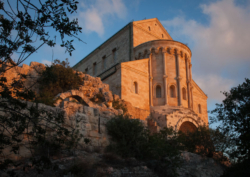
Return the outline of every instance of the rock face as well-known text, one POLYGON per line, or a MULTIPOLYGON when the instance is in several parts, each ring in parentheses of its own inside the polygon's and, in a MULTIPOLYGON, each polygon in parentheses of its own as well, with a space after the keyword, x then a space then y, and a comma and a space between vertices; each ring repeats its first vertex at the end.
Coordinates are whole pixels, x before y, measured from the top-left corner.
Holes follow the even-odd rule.
POLYGON ((183 152, 181 155, 184 161, 183 162, 182 166, 177 171, 180 177, 220 177, 223 173, 224 167, 214 160, 215 159, 210 158, 202 157, 199 155, 193 153, 187 152, 183 152))
MULTIPOLYGON (((21 176, 59 176, 68 177, 79 176, 83 176, 88 175, 88 176, 123 177, 151 177, 172 176, 169 174, 163 174, 160 172, 155 171, 148 166, 147 162, 137 161, 135 158, 123 159, 113 154, 102 154, 92 151, 77 150, 74 156, 70 155, 66 153, 61 158, 57 159, 51 159, 51 169, 44 169, 44 172, 42 174, 38 174, 36 170, 31 166, 29 160, 23 160, 22 165, 18 168, 13 167, 8 171, 12 171, 21 176)), ((183 162, 182 166, 177 170, 179 177, 218 177, 222 175, 224 168, 220 165, 210 158, 205 158, 195 154, 187 152, 182 153, 183 162)), ((0 176, 9 176, 5 173, 0 171, 0 176)))

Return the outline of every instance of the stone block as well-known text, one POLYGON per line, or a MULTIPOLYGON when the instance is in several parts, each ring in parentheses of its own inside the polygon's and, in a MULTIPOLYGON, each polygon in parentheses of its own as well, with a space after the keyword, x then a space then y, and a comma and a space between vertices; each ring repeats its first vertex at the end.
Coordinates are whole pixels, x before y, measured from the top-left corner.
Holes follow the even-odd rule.
POLYGON ((86 114, 77 112, 75 115, 75 120, 78 122, 88 123, 89 122, 89 118, 86 114))
POLYGON ((100 117, 100 125, 106 125, 106 123, 110 120, 105 117, 100 117))
POLYGON ((91 124, 89 123, 83 123, 82 126, 82 130, 91 130, 91 124))
POLYGON ((90 131, 89 134, 90 137, 94 137, 99 138, 103 135, 100 134, 96 131, 90 131))

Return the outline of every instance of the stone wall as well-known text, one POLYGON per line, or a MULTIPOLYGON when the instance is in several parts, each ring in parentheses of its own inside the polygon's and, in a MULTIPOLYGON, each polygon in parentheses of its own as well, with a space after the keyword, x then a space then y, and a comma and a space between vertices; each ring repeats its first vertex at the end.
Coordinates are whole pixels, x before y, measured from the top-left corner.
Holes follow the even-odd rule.
POLYGON ((199 118, 200 116, 205 123, 206 121, 206 124, 208 124, 208 120, 207 105, 207 97, 195 82, 194 81, 192 82, 193 88, 193 111, 194 109, 195 113, 199 115, 199 118), (201 106, 201 111, 200 113, 198 107, 199 103, 201 106))
POLYGON ((122 83, 121 88, 121 99, 125 100, 125 101, 129 102, 135 107, 146 110, 149 110, 149 90, 148 69, 148 59, 143 59, 145 60, 141 60, 128 62, 121 63, 121 79, 122 83))
MULTIPOLYGON (((79 148, 86 146, 83 138, 88 138, 90 141, 89 147, 106 147, 109 143, 109 136, 107 135, 106 124, 109 120, 117 115, 122 114, 122 110, 116 110, 112 108, 103 107, 95 105, 95 109, 94 107, 85 106, 81 104, 73 102, 67 101, 63 101, 65 102, 59 106, 61 107, 53 107, 45 105, 40 103, 37 106, 36 103, 31 102, 27 102, 27 107, 21 111, 22 114, 30 118, 30 113, 31 107, 37 107, 40 113, 39 117, 36 118, 42 120, 48 119, 49 114, 52 114, 53 117, 55 117, 59 114, 64 114, 65 122, 62 126, 66 127, 70 130, 74 129, 79 130, 79 134, 83 134, 83 137, 79 143, 79 148)), ((16 159, 22 157, 27 157, 31 155, 30 149, 25 147, 29 147, 29 143, 26 135, 32 130, 32 125, 34 124, 29 124, 29 126, 22 135, 24 140, 22 142, 23 146, 20 147, 19 155, 15 155, 10 152, 10 148, 7 148, 3 151, 5 155, 10 154, 10 158, 16 159)), ((5 110, 5 108, 0 107, 0 115, 6 117, 11 116, 5 110)), ((50 127, 50 123, 52 126, 54 123, 60 125, 56 122, 45 122, 47 127, 50 127)), ((1 99, 0 102, 7 101, 2 99, 1 99)), ((48 129, 48 133, 52 131, 48 129)), ((8 134, 6 130, 6 134, 8 134)))
POLYGON ((124 62, 125 61, 129 61, 130 57, 130 25, 127 25, 121 30, 100 46, 87 56, 73 67, 76 70, 84 72, 85 72, 87 68, 88 70, 87 74, 89 74, 93 76, 97 76, 105 71, 109 68, 118 63, 124 62), (95 69, 96 73, 93 73, 93 64, 96 63, 95 69), (106 60, 106 66, 104 66, 104 60, 106 60), (114 56, 114 55, 114 50, 115 48, 116 56, 114 56), (103 58, 105 55, 105 59, 103 58))
POLYGON ((151 19, 138 21, 133 22, 133 46, 135 47, 143 43, 154 40, 161 39, 167 39, 172 40, 172 39, 168 33, 166 31, 164 27, 159 23, 158 19, 154 18, 155 19, 151 19))

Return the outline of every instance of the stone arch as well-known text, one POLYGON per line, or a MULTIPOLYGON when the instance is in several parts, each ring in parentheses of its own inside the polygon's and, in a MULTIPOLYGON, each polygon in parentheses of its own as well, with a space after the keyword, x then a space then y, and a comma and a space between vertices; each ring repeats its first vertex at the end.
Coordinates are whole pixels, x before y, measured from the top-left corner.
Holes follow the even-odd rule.
POLYGON ((162 87, 159 85, 157 85, 156 88, 156 98, 161 98, 162 96, 162 92, 161 94, 162 90, 162 87))
POLYGON ((177 93, 176 86, 175 84, 170 84, 169 89, 169 93, 171 98, 176 98, 177 97, 177 93))
POLYGON ((62 93, 59 94, 53 99, 58 101, 55 102, 55 106, 60 106, 60 104, 64 101, 69 101, 70 99, 71 98, 76 99, 79 103, 84 105, 87 106, 93 106, 93 103, 86 97, 85 97, 83 93, 78 90, 72 90, 62 93))
POLYGON ((159 47, 157 47, 157 49, 158 53, 159 53, 163 52, 164 48, 161 46, 159 47))
POLYGON ((140 53, 139 51, 138 58, 139 59, 141 59, 142 55, 141 51, 140 53))
POLYGON ((179 129, 179 131, 183 132, 184 133, 193 132, 198 129, 197 128, 192 122, 190 122, 186 121, 182 123, 179 129))
MULTIPOLYGON (((188 122, 191 123, 197 128, 199 125, 197 121, 198 120, 193 119, 195 118, 189 117, 183 117, 179 119, 175 127, 175 130, 178 131, 179 131, 181 126, 184 122, 188 122)), ((191 125, 190 123, 189 125, 191 125)))
POLYGON ((150 52, 148 49, 145 49, 144 52, 144 58, 149 58, 150 52))
POLYGON ((184 51, 180 50, 180 55, 183 59, 183 52, 184 51))
POLYGON ((160 90, 161 92, 161 97, 159 98, 163 98, 164 96, 164 88, 162 83, 155 83, 153 86, 153 98, 157 98, 157 86, 158 86, 162 89, 160 90))
POLYGON ((155 47, 151 47, 150 49, 150 53, 154 53, 156 50, 156 48, 155 47))

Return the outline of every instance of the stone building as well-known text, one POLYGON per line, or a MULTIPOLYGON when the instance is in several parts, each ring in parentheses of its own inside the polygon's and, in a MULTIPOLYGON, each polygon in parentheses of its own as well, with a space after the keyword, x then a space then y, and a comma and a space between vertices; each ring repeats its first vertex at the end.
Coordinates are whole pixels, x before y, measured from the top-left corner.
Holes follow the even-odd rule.
POLYGON ((185 131, 194 129, 199 125, 205 124, 208 125, 207 104, 207 96, 195 82, 192 78, 192 66, 191 61, 192 53, 188 46, 178 41, 174 41, 162 25, 157 18, 131 22, 124 27, 76 64, 73 68, 77 70, 85 72, 93 76, 100 77, 104 83, 108 83, 113 94, 119 95, 121 99, 130 102, 136 111, 132 115, 143 120, 147 120, 148 125, 153 129, 157 130, 166 126, 173 126, 177 130, 185 131))

